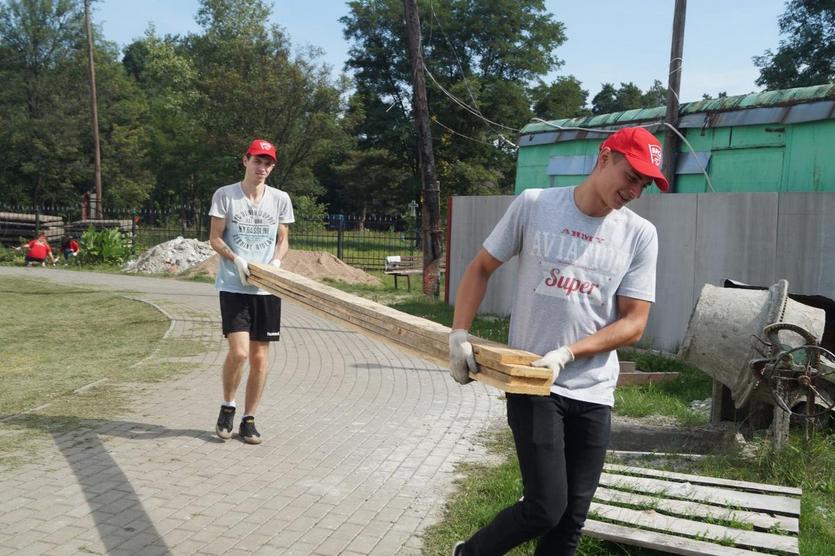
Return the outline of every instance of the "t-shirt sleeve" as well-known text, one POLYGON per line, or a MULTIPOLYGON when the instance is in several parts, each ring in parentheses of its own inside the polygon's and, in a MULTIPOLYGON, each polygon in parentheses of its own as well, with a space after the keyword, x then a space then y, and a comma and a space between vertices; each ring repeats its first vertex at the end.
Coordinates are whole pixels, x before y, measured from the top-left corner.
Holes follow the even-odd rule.
POLYGON ((217 189, 213 195, 209 215, 213 217, 225 218, 228 208, 228 202, 227 197, 223 194, 222 189, 217 189))
POLYGON ((647 225, 637 239, 637 246, 629 267, 615 295, 639 299, 651 302, 655 302, 656 267, 658 248, 658 242, 656 228, 651 224, 647 223, 647 225))
POLYGON ((521 251, 522 246, 524 217, 529 205, 528 200, 529 196, 527 191, 516 197, 493 230, 484 242, 483 247, 494 257, 502 262, 506 262, 521 251))
POLYGON ((279 198, 279 224, 289 224, 295 222, 293 206, 290 197, 286 193, 279 198))

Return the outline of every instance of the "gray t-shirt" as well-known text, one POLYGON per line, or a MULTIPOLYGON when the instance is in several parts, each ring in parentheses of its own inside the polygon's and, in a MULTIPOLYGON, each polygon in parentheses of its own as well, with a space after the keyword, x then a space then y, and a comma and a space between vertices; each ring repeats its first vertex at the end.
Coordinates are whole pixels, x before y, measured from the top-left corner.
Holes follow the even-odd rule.
MULTIPOLYGON (((209 215, 213 217, 224 218, 226 222, 223 240, 235 253, 250 262, 270 263, 274 255, 279 224, 288 224, 294 222, 294 215, 291 201, 287 193, 268 186, 259 202, 255 204, 245 197, 240 182, 219 188, 214 194, 209 215)), ((219 291, 268 295, 269 293, 258 288, 241 282, 236 268, 233 262, 221 256, 215 284, 219 291)))
MULTIPOLYGON (((517 254, 519 258, 516 291, 513 300, 508 345, 541 355, 590 335, 618 319, 617 295, 654 302, 658 242, 654 225, 627 208, 614 211, 603 217, 589 217, 578 209, 574 200, 574 187, 547 189, 527 189, 516 198, 482 246, 493 256, 504 263, 517 254)), ((615 350, 572 361, 561 372, 551 391, 569 398, 612 406, 620 367, 615 350)))

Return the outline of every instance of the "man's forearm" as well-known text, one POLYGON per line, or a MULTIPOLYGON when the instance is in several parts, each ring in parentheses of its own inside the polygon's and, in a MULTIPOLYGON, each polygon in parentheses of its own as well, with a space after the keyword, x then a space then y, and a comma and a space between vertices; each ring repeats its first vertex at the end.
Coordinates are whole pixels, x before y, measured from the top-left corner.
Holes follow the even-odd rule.
POLYGON ((215 251, 221 256, 227 259, 227 260, 234 261, 236 255, 232 249, 224 242, 222 238, 214 238, 210 240, 210 244, 215 251))
POLYGON ((575 358, 590 357, 597 354, 634 344, 641 338, 645 327, 645 321, 642 323, 633 319, 621 318, 596 332, 568 346, 575 358))

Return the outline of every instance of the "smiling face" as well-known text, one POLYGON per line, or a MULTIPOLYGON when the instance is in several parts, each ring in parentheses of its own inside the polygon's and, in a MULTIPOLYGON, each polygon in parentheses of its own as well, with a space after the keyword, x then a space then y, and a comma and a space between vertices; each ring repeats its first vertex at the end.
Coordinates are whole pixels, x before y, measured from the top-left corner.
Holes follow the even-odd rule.
POLYGON ((635 171, 623 155, 605 147, 600 153, 598 164, 599 175, 596 181, 598 193, 602 202, 611 210, 618 210, 633 200, 638 199, 646 188, 652 183, 652 179, 635 171))

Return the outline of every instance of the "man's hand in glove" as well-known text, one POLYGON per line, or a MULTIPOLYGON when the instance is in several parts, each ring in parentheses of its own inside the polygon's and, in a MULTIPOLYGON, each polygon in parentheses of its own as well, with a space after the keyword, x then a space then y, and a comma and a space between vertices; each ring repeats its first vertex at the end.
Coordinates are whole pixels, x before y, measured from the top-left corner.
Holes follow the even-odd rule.
POLYGON ((468 340, 468 331, 463 329, 456 329, 451 331, 449 338, 449 367, 450 373, 454 380, 461 384, 467 384, 473 380, 469 377, 469 372, 477 373, 478 369, 474 358, 472 345, 468 340))
POLYGON ((248 282, 248 279, 250 272, 247 261, 241 257, 236 255, 234 259, 234 263, 239 275, 241 281, 245 286, 248 282))
POLYGON ((281 260, 277 258, 275 259, 273 259, 270 263, 270 265, 276 268, 280 268, 281 266, 281 260))
POLYGON ((555 382, 560 372, 565 366, 565 365, 574 360, 574 355, 568 347, 562 347, 548 352, 540 359, 532 362, 531 365, 537 367, 548 367, 552 372, 552 383, 555 382))

